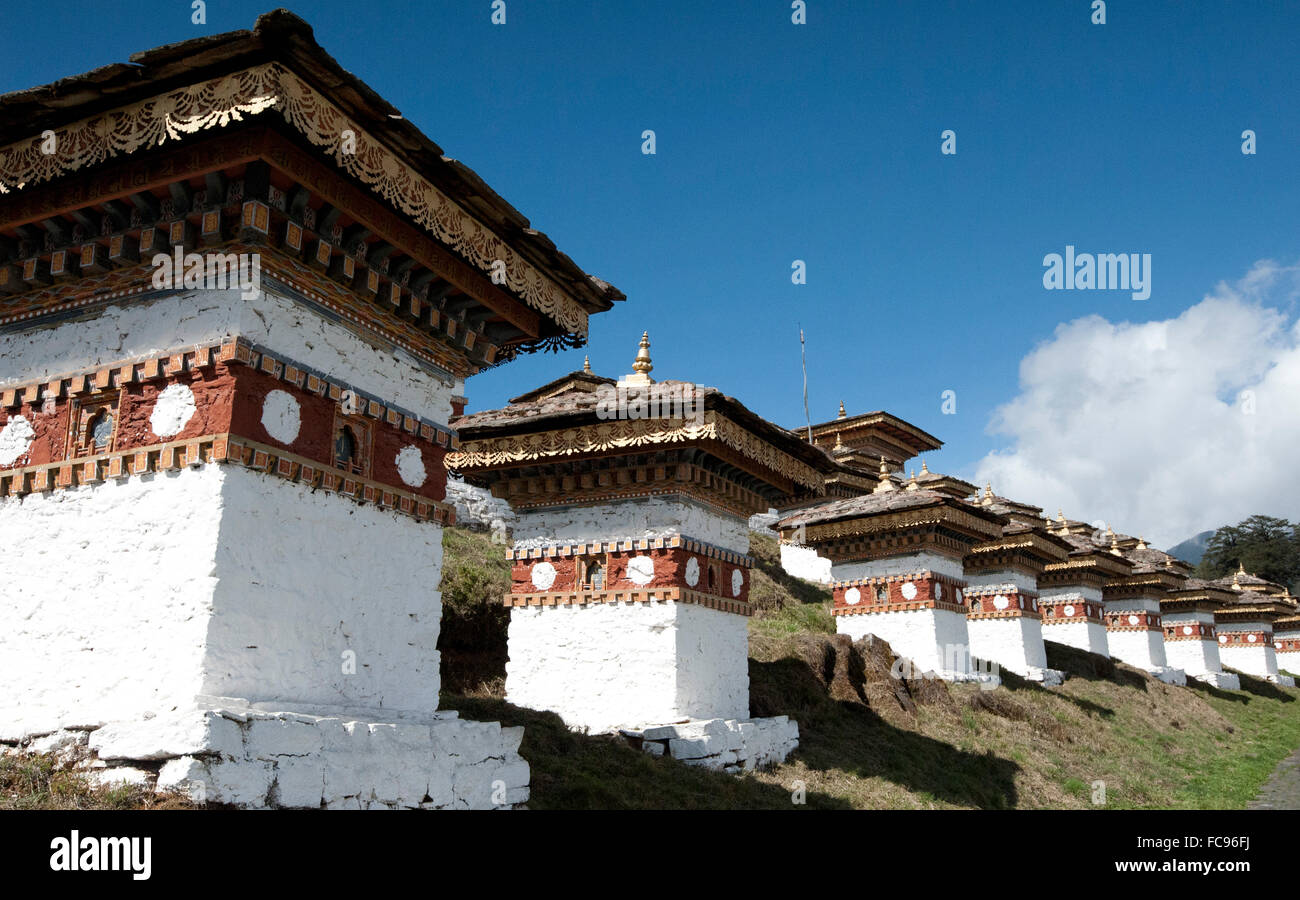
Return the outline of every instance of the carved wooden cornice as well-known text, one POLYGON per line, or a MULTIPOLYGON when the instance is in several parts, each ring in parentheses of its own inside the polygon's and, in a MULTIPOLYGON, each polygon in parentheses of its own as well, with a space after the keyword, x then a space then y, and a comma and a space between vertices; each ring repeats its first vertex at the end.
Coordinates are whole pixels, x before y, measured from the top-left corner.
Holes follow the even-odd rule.
POLYGON ((45 142, 41 135, 0 148, 0 194, 8 194, 125 155, 183 140, 186 136, 240 124, 274 111, 312 145, 332 155, 336 165, 483 272, 492 275, 530 307, 555 320, 563 329, 583 337, 587 332, 587 311, 556 283, 356 123, 351 121, 331 102, 282 64, 271 62, 201 82, 69 124, 56 131, 57 153, 43 153, 45 142), (344 153, 343 132, 354 135, 355 152, 344 153))
POLYGON ((686 419, 639 419, 617 420, 573 428, 464 441, 459 451, 448 455, 445 465, 453 471, 468 472, 524 464, 539 464, 568 457, 592 455, 614 455, 630 449, 677 446, 717 441, 773 473, 810 489, 821 490, 824 483, 819 471, 780 450, 713 410, 708 410, 699 422, 686 419))

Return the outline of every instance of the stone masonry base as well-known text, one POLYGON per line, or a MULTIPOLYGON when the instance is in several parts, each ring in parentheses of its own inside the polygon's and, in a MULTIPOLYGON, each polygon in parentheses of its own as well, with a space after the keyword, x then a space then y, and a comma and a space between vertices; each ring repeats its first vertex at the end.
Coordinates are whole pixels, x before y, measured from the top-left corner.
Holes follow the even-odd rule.
POLYGON ((686 764, 733 773, 750 771, 783 762, 798 745, 798 724, 783 716, 745 720, 719 719, 690 720, 680 723, 644 727, 640 729, 624 729, 619 732, 634 745, 653 755, 670 756, 686 764))
POLYGON ((109 723, 94 729, 69 729, 28 741, 25 750, 91 757, 84 764, 98 784, 131 783, 186 795, 198 803, 227 804, 241 808, 422 809, 507 809, 528 801, 529 765, 517 754, 524 728, 504 728, 498 723, 463 720, 453 711, 438 712, 421 721, 348 715, 319 715, 254 709, 231 699, 227 704, 139 721, 109 723))
POLYGON ((1189 676, 1193 679, 1224 690, 1240 690, 1241 686, 1239 676, 1233 673, 1219 672, 1207 672, 1189 676))

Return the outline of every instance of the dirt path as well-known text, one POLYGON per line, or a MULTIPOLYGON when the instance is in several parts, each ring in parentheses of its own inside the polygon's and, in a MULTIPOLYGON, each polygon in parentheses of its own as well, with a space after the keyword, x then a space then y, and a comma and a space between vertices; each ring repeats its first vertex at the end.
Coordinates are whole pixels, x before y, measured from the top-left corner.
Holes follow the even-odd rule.
POLYGON ((1300 809, 1300 749, 1281 762, 1261 790, 1259 794, 1249 805, 1249 809, 1284 809, 1293 810, 1300 809))

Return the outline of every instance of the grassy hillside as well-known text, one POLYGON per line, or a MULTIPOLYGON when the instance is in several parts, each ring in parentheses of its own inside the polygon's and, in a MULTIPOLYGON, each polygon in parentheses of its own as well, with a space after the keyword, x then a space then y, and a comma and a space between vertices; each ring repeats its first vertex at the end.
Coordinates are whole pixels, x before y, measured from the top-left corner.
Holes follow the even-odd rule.
POLYGON ((756 716, 786 714, 800 723, 802 745, 789 762, 770 771, 737 778, 703 771, 630 750, 613 740, 570 733, 553 714, 517 709, 501 700, 505 632, 494 633, 479 604, 493 604, 509 588, 502 548, 483 535, 447 529, 448 575, 444 583, 444 704, 472 717, 528 726, 521 751, 533 767, 532 808, 788 808, 798 782, 806 786, 807 806, 827 808, 1093 808, 1094 782, 1105 782, 1105 807, 1241 808, 1253 797, 1274 767, 1300 744, 1300 693, 1243 676, 1243 692, 1167 686, 1131 668, 1049 642, 1049 664, 1072 674, 1063 686, 1046 690, 1008 675, 1004 688, 993 691, 929 681, 897 681, 888 674, 894 658, 884 641, 853 642, 835 634, 827 590, 788 576, 780 568, 776 540, 755 534, 752 548, 757 561, 751 594, 759 611, 750 623, 751 712, 756 716), (456 672, 457 660, 471 663, 467 672, 456 672))

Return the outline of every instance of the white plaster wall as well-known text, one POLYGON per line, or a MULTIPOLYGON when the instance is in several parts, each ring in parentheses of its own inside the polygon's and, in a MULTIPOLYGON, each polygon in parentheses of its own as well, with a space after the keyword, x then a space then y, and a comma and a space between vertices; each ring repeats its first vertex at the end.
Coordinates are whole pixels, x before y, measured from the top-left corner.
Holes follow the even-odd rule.
POLYGON ((1278 660, 1274 647, 1264 646, 1220 645, 1220 659, 1223 666, 1251 675, 1272 680, 1278 676, 1278 660))
POLYGON ((945 610, 923 609, 854 615, 836 616, 837 632, 850 635, 855 641, 869 634, 887 641, 896 655, 910 659, 923 671, 940 672, 954 670, 964 674, 970 671, 969 658, 970 654, 966 615, 945 610))
POLYGON ((831 560, 818 556, 814 548, 785 543, 780 543, 780 561, 785 572, 795 577, 824 584, 832 580, 832 567, 831 560))
POLYGON ((1180 640, 1164 642, 1168 666, 1184 670, 1188 676, 1194 677, 1205 674, 1222 672, 1222 667, 1217 640, 1180 640))
POLYGON ((1044 625, 1042 632, 1043 639, 1110 658, 1107 630, 1103 625, 1087 622, 1068 622, 1070 623, 1044 625))
POLYGON ((240 468, 228 468, 222 495, 224 507, 215 572, 218 578, 207 642, 204 694, 245 698, 252 702, 284 702, 297 709, 339 707, 393 710, 418 716, 436 711, 440 681, 437 642, 440 626, 441 527, 240 468), (355 652, 355 674, 344 673, 345 651, 355 652))
POLYGON ((1002 570, 979 574, 966 573, 965 577, 967 582, 971 587, 1010 584, 1014 585, 1022 592, 1038 595, 1037 580, 1032 576, 1015 570, 1002 570))
POLYGON ((515 548, 521 549, 544 546, 556 543, 624 540, 681 535, 739 553, 749 553, 749 532, 747 521, 741 517, 719 512, 683 498, 650 497, 609 502, 593 506, 577 506, 520 511, 513 530, 515 548))
POLYGON ((674 722, 683 718, 744 718, 748 716, 747 621, 744 617, 687 604, 661 602, 650 604, 598 604, 586 606, 529 607, 512 609, 509 630, 506 692, 509 703, 558 713, 569 726, 597 733, 654 723, 674 722))
POLYGON ((1108 631, 1107 638, 1110 656, 1143 669, 1163 668, 1168 666, 1162 632, 1142 630, 1133 632, 1121 631, 1108 631))
POLYGON ((220 519, 223 513, 223 472, 215 466, 206 467, 0 500, 0 534, 10 557, 0 612, 0 739, 12 740, 27 734, 157 714, 192 705, 203 686, 202 659, 216 582, 215 559, 220 519))
POLYGON ((925 552, 909 554, 862 562, 847 562, 835 563, 832 567, 832 579, 836 581, 847 581, 891 575, 907 575, 927 570, 964 581, 963 562, 944 555, 925 552))
POLYGON ((383 350, 282 293, 281 289, 265 281, 263 293, 250 301, 242 299, 239 291, 193 291, 148 301, 106 306, 92 316, 29 331, 0 334, 0 384, 37 380, 119 361, 158 355, 177 349, 239 336, 438 423, 446 423, 451 416, 450 398, 464 388, 449 374, 436 377, 401 351, 383 350))
POLYGON ((1275 657, 1278 668, 1293 674, 1300 674, 1300 651, 1275 652, 1275 657))
POLYGON ((1023 676, 1029 675, 1031 669, 1043 669, 1047 666, 1041 623, 1032 617, 1016 617, 1003 619, 968 619, 967 625, 972 655, 979 659, 995 662, 1001 667, 1023 676))
POLYGON ((0 611, 0 675, 7 687, 0 700, 0 739, 116 720, 141 719, 174 708, 192 708, 198 695, 228 696, 304 709, 374 709, 427 718, 437 707, 439 660, 441 529, 240 468, 213 465, 0 501, 0 532, 21 563, 10 572, 0 611), (345 650, 355 652, 355 674, 345 674, 345 650))

